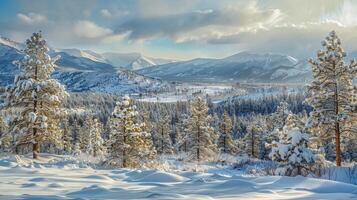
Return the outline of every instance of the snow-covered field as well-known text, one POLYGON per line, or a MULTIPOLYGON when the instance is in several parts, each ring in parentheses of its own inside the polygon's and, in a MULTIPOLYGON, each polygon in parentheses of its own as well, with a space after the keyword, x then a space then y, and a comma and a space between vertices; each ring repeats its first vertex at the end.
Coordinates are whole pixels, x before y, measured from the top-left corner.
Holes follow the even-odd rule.
POLYGON ((195 94, 199 93, 210 96, 214 101, 218 102, 231 96, 246 94, 246 91, 243 89, 235 88, 230 85, 215 85, 195 84, 185 84, 176 86, 176 92, 165 92, 153 95, 149 95, 142 98, 137 99, 138 101, 147 102, 171 103, 180 101, 183 102, 190 100, 195 94))
POLYGON ((43 155, 41 160, 34 162, 30 159, 24 157, 8 156, 0 159, 0 199, 188 199, 192 200, 197 199, 309 199, 357 199, 357 186, 349 184, 319 179, 300 177, 256 176, 244 176, 237 170, 230 170, 219 166, 207 168, 207 172, 195 172, 185 171, 167 172, 155 170, 106 169, 96 169, 78 159, 68 156, 43 155))

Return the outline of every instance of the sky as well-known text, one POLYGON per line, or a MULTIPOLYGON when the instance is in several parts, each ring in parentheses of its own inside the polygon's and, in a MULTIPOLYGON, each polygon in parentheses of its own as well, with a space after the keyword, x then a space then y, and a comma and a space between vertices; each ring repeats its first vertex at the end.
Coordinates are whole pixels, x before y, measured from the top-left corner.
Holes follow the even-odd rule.
POLYGON ((148 56, 184 60, 200 57, 220 58, 244 51, 248 51, 260 53, 276 53, 287 54, 301 59, 314 55, 319 48, 322 40, 331 30, 335 30, 340 37, 346 50, 357 50, 357 1, 349 0, 208 0, 30 0, 0 0, 0 35, 21 42, 30 36, 33 32, 41 30, 50 45, 57 48, 76 48, 93 50, 101 53, 106 52, 119 52, 123 53, 138 52, 148 56))

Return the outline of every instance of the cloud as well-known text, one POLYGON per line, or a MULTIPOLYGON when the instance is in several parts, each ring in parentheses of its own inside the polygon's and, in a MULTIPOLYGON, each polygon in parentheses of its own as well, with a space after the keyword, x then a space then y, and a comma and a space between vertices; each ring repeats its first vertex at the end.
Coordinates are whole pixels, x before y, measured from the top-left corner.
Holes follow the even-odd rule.
POLYGON ((43 15, 34 13, 22 14, 24 13, 18 13, 17 16, 21 23, 28 25, 36 25, 41 24, 47 22, 47 17, 43 15))
POLYGON ((287 54, 300 58, 304 58, 314 56, 317 50, 321 48, 321 42, 331 30, 336 30, 342 41, 342 45, 348 50, 353 50, 357 48, 357 36, 354 34, 357 30, 357 26, 347 27, 349 26, 344 26, 338 22, 329 20, 324 22, 314 23, 302 23, 298 25, 294 24, 287 24, 274 26, 269 29, 261 29, 253 33, 251 32, 241 32, 237 34, 228 35, 222 37, 210 38, 207 43, 215 45, 241 45, 246 49, 258 52, 273 52, 287 54))
POLYGON ((271 25, 276 23, 281 18, 281 12, 276 9, 261 10, 251 4, 249 4, 244 7, 229 7, 222 9, 218 9, 214 10, 210 9, 204 10, 198 10, 179 14, 159 16, 150 16, 132 19, 122 24, 117 28, 117 32, 129 32, 129 39, 133 40, 150 39, 164 37, 173 39, 180 42, 184 41, 199 40, 203 37, 209 37, 212 35, 224 35, 228 33, 237 32, 246 29, 253 29, 259 27, 271 26, 271 25))
POLYGON ((108 28, 106 28, 99 26, 93 22, 85 20, 79 20, 81 21, 77 21, 74 25, 74 29, 73 29, 76 36, 81 37, 92 39, 96 38, 100 38, 112 34, 112 30, 108 28))
POLYGON ((107 9, 101 9, 100 12, 100 14, 104 17, 108 18, 112 17, 112 13, 107 9))

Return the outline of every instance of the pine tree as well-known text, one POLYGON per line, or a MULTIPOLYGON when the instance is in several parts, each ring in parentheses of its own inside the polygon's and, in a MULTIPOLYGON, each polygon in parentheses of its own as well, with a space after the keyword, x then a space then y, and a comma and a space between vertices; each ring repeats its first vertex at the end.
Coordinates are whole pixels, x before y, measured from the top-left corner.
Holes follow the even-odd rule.
POLYGON ((215 154, 217 150, 215 143, 216 136, 214 130, 210 125, 211 121, 211 116, 208 115, 208 107, 205 100, 198 96, 191 105, 191 115, 189 123, 189 128, 188 133, 189 131, 190 154, 191 158, 196 160, 199 162, 203 160, 207 160, 211 156, 215 154))
POLYGON ((311 115, 311 124, 314 132, 320 139, 326 143, 331 143, 333 140, 335 144, 336 164, 337 166, 341 166, 341 137, 352 132, 351 125, 357 121, 353 117, 352 105, 355 92, 353 85, 353 80, 356 76, 357 63, 353 60, 348 66, 344 62, 346 54, 342 48, 340 39, 333 30, 322 43, 324 49, 317 52, 317 60, 310 59, 310 63, 312 67, 313 75, 314 80, 308 88, 309 92, 309 97, 307 101, 314 109, 311 115))
POLYGON ((104 141, 101 135, 103 131, 103 126, 96 118, 92 118, 94 117, 90 115, 88 116, 87 116, 83 127, 81 133, 81 138, 82 152, 95 156, 101 155, 103 154, 104 146, 104 141))
POLYGON ((151 138, 151 134, 144 130, 146 124, 139 124, 137 121, 137 117, 138 113, 135 106, 129 96, 125 96, 120 102, 117 102, 117 104, 112 115, 111 124, 111 134, 109 142, 110 143, 109 152, 108 163, 112 165, 116 165, 122 167, 129 167, 134 168, 140 166, 144 162, 150 161, 153 157, 155 153, 153 147, 151 138))
POLYGON ((91 131, 93 124, 93 120, 92 116, 88 115, 86 115, 83 125, 80 129, 79 132, 79 140, 80 148, 82 153, 91 154, 93 153, 93 148, 92 144, 91 135, 92 131, 91 131))
POLYGON ((288 103, 284 101, 282 101, 277 108, 275 112, 275 113, 272 114, 272 124, 274 125, 274 129, 279 130, 283 130, 281 129, 285 126, 288 115, 292 112, 290 112, 288 103))
POLYGON ((105 150, 104 145, 104 141, 101 135, 101 134, 103 131, 103 125, 97 120, 99 119, 94 119, 93 122, 90 132, 90 135, 92 147, 92 155, 95 156, 101 155, 103 154, 105 150))
POLYGON ((2 115, 1 116, 1 112, 0 115, 0 150, 5 151, 9 150, 9 149, 11 146, 12 142, 12 138, 10 134, 8 134, 7 126, 2 115))
POLYGON ((72 126, 71 127, 71 134, 73 137, 73 143, 76 145, 78 145, 78 148, 81 152, 82 134, 81 127, 77 119, 76 118, 73 122, 72 126))
POLYGON ((283 128, 279 133, 279 142, 272 142, 272 150, 270 154, 271 159, 280 162, 281 166, 278 168, 276 173, 283 175, 295 176, 296 175, 307 175, 307 170, 309 169, 309 165, 314 162, 314 156, 311 150, 308 148, 309 134, 305 132, 303 123, 297 119, 295 115, 289 114, 286 124, 283 128))
POLYGON ((252 122, 247 128, 247 133, 244 138, 245 146, 245 150, 248 155, 252 157, 259 158, 262 144, 261 136, 262 137, 264 131, 262 127, 256 122, 252 122))
POLYGON ((235 154, 237 152, 237 148, 235 143, 232 137, 232 131, 233 127, 231 118, 230 117, 226 111, 223 115, 223 118, 219 126, 220 127, 219 130, 220 135, 218 139, 218 147, 221 153, 231 154, 235 154))
POLYGON ((10 127, 10 132, 16 133, 18 140, 15 147, 32 144, 33 158, 38 158, 40 150, 40 144, 45 141, 58 145, 61 145, 61 135, 59 129, 59 115, 63 114, 62 110, 60 106, 63 99, 68 95, 62 85, 57 80, 49 78, 54 69, 56 59, 52 59, 48 54, 49 50, 41 33, 34 33, 26 42, 26 47, 24 51, 25 55, 23 59, 17 63, 20 69, 20 74, 15 77, 14 84, 6 89, 6 94, 4 108, 13 110, 13 117, 11 117, 10 127))
POLYGON ((183 152, 187 153, 189 148, 189 135, 188 131, 189 125, 189 117, 187 114, 183 114, 179 117, 179 121, 176 125, 176 131, 175 148, 176 152, 183 152))
POLYGON ((72 142, 73 140, 72 135, 72 131, 71 133, 67 118, 62 123, 62 133, 63 149, 64 153, 68 154, 72 153, 73 147, 72 142))
POLYGON ((171 134, 170 121, 168 115, 163 115, 156 124, 154 138, 154 143, 158 154, 171 154, 173 153, 172 140, 171 142, 170 132, 171 134))
POLYGON ((262 136, 262 140, 266 143, 262 149, 262 157, 265 158, 269 159, 269 154, 271 151, 271 145, 270 145, 273 141, 277 141, 279 138, 278 134, 281 132, 286 123, 287 118, 288 116, 291 112, 289 109, 289 104, 285 101, 281 101, 277 107, 276 111, 269 116, 267 118, 267 128, 269 132, 266 135, 262 136))

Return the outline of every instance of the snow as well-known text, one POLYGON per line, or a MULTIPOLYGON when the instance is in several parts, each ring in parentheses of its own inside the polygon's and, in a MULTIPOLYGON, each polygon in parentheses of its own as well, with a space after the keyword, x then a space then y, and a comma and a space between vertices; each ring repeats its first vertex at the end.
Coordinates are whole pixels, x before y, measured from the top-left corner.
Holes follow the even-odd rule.
POLYGON ((27 157, 21 156, 5 156, 0 159, 0 199, 193 199, 309 199, 357 199, 357 186, 350 184, 333 181, 303 177, 259 176, 245 176, 240 174, 238 170, 230 170, 218 166, 210 166, 205 173, 176 171, 169 172, 145 169, 138 170, 115 168, 117 169, 102 169, 86 163, 75 157, 44 154, 39 161, 33 161, 27 157))

